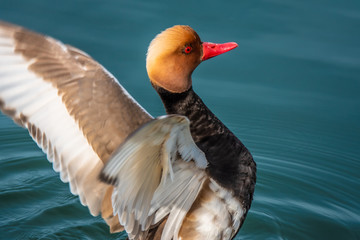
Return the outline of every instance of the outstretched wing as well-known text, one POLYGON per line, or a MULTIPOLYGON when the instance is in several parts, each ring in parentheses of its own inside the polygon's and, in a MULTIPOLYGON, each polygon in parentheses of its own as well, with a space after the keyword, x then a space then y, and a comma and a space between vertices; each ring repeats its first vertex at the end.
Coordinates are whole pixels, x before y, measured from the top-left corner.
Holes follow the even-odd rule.
POLYGON ((110 73, 85 53, 73 47, 63 44, 55 39, 32 32, 17 26, 0 21, 0 109, 17 123, 28 129, 31 136, 47 155, 49 161, 53 162, 54 169, 60 173, 62 181, 69 182, 72 193, 80 196, 81 203, 89 207, 91 214, 96 215, 101 211, 104 218, 110 226, 112 232, 121 230, 117 217, 114 217, 111 201, 112 187, 98 181, 98 174, 113 152, 131 132, 152 118, 122 87, 110 73))
POLYGON ((207 176, 204 170, 208 164, 204 154, 196 145, 191 136, 189 126, 190 122, 186 117, 178 115, 169 115, 158 118, 147 123, 131 134, 110 159, 101 173, 101 177, 104 181, 115 185, 113 199, 114 211, 119 215, 120 223, 128 233, 130 239, 144 239, 151 225, 157 224, 167 216, 167 222, 164 229, 162 239, 176 239, 183 220, 196 198, 207 176))

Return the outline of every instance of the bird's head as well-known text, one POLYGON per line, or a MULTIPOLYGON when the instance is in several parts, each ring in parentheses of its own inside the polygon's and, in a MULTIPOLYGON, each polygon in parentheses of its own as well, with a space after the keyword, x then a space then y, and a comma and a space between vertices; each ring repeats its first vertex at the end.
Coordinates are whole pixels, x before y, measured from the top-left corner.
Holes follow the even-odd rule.
POLYGON ((199 36, 191 27, 182 25, 177 25, 163 31, 152 40, 148 49, 146 62, 146 66, 149 78, 153 85, 161 87, 173 93, 179 93, 187 91, 192 85, 192 81, 191 76, 196 67, 203 61, 233 49, 237 47, 237 44, 232 42, 231 43, 217 44, 201 41, 199 36))

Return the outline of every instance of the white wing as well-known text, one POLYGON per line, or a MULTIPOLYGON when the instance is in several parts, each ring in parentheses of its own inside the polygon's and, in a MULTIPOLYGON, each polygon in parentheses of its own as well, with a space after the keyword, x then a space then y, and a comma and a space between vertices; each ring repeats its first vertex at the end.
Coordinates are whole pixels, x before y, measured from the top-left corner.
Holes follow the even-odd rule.
POLYGON ((119 148, 111 158, 102 171, 101 178, 105 181, 115 185, 115 190, 113 194, 113 205, 115 213, 119 216, 120 224, 124 226, 131 239, 143 239, 151 225, 159 223, 164 217, 169 216, 163 233, 163 239, 169 239, 176 238, 183 219, 197 197, 203 183, 207 177, 204 170, 207 165, 207 161, 203 152, 197 147, 190 136, 189 121, 186 117, 177 115, 170 115, 158 118, 146 124, 133 133, 119 148))
POLYGON ((60 172, 61 181, 70 183, 71 192, 80 196, 81 203, 88 206, 92 215, 97 215, 100 210, 102 197, 104 193, 105 185, 98 181, 96 177, 103 165, 99 158, 93 150, 82 133, 74 119, 70 117, 67 110, 58 93, 57 89, 50 83, 44 81, 35 74, 28 71, 29 64, 20 56, 14 54, 13 42, 10 38, 6 38, 0 30, 0 105, 2 110, 9 115, 19 123, 28 129, 32 137, 47 155, 50 162, 53 162, 54 171, 60 172))
POLYGON ((28 129, 31 135, 53 164, 54 169, 60 173, 61 180, 70 183, 71 192, 80 196, 81 203, 89 207, 91 214, 96 215, 101 211, 104 218, 110 226, 112 231, 120 231, 121 228, 116 217, 112 215, 111 197, 112 187, 98 180, 98 176, 104 164, 113 152, 131 132, 153 118, 139 106, 104 68, 90 57, 78 49, 63 44, 55 39, 32 32, 20 27, 6 23, 0 21, 0 110, 7 114, 19 124, 28 129))

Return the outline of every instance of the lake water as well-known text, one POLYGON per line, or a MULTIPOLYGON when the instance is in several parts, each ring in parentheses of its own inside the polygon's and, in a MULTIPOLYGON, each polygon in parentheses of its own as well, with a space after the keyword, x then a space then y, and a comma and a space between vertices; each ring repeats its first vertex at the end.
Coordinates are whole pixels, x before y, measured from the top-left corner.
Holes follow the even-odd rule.
MULTIPOLYGON (((236 239, 360 239, 360 30, 360 1, 313 0, 205 1, 160 1, 154 2, 142 0, 130 1, 111 0, 103 1, 78 1, 70 0, 56 1, 0 0, 0 18, 52 36, 86 51, 116 76, 124 87, 154 116, 165 114, 161 102, 149 83, 145 69, 145 56, 148 44, 158 32, 175 24, 186 24, 192 26, 204 41, 220 42, 235 41, 240 45, 236 50, 201 64, 193 75, 194 88, 208 106, 244 143, 251 151, 258 165, 258 179, 252 207, 244 224, 236 239)), ((26 132, 0 113, 0 239, 126 239, 126 234, 110 234, 106 225, 100 217, 94 218, 89 213, 70 192, 67 184, 62 183, 42 153, 26 132)))

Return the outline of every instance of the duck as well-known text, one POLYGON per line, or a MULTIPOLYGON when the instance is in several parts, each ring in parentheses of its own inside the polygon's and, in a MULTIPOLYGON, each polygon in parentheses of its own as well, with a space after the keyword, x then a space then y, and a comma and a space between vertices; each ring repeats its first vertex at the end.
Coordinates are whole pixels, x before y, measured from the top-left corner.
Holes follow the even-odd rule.
POLYGON ((37 33, 20 26, 0 21, 0 111, 28 130, 32 138, 46 155, 63 182, 69 183, 71 194, 78 195, 82 205, 87 206, 91 215, 96 216, 101 215, 112 233, 126 231, 129 239, 182 239, 233 239, 243 224, 252 203, 256 180, 256 164, 250 152, 244 145, 211 111, 192 88, 192 73, 200 63, 237 47, 234 42, 220 44, 202 42, 198 34, 190 26, 176 25, 161 32, 150 42, 146 57, 146 69, 152 86, 158 94, 166 110, 166 115, 154 118, 125 90, 116 78, 90 56, 79 49, 48 36, 37 33))

